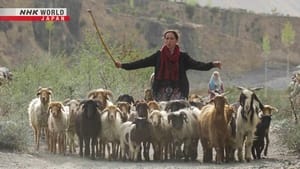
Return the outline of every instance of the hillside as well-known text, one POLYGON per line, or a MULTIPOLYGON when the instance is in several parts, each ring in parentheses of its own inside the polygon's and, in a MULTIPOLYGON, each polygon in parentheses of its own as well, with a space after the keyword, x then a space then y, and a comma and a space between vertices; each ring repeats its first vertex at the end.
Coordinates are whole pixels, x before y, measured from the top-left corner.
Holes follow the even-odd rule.
POLYGON ((300 17, 300 4, 295 0, 274 0, 270 1, 252 0, 253 1, 245 0, 221 0, 223 1, 215 0, 197 0, 199 4, 199 5, 204 6, 219 7, 228 9, 233 8, 245 9, 256 13, 273 14, 283 15, 290 16, 300 17))
MULTIPOLYGON (((132 4, 126 1, 117 0, 97 1, 91 0, 87 1, 75 0, 71 2, 54 0, 51 5, 48 1, 30 0, 25 2, 18 0, 12 0, 10 1, 1 1, 0 5, 6 7, 48 7, 52 5, 55 7, 67 7, 68 11, 71 16, 71 21, 67 23, 55 23, 51 38, 51 54, 54 55, 62 53, 71 56, 73 51, 89 36, 95 34, 95 30, 87 10, 88 8, 92 10, 102 33, 107 41, 108 46, 115 46, 123 49, 121 52, 129 51, 135 49, 142 51, 147 50, 157 50, 161 45, 161 33, 166 29, 171 28, 178 29, 181 33, 181 48, 186 51, 195 58, 204 61, 209 61, 217 59, 222 61, 224 66, 223 72, 233 75, 263 67, 264 59, 261 45, 262 37, 267 33, 270 37, 271 51, 269 55, 269 67, 284 67, 287 53, 281 42, 281 32, 284 25, 287 21, 291 22, 296 34, 295 43, 290 46, 289 53, 292 67, 300 64, 300 45, 299 34, 300 20, 296 17, 292 17, 272 15, 249 13, 245 10, 233 9, 232 10, 206 7, 194 6, 162 0, 149 1, 143 0, 134 0, 132 4)), ((15 67, 22 63, 26 57, 33 56, 38 58, 48 53, 49 32, 45 27, 45 23, 15 22, 0 22, 0 65, 6 65, 10 67, 15 67)), ((116 51, 115 56, 122 55, 120 51, 116 51)))

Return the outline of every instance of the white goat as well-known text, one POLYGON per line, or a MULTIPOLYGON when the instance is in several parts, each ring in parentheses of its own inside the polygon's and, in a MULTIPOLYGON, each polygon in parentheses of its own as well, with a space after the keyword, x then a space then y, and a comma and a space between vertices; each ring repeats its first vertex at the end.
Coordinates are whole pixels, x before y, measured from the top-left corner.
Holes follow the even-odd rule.
POLYGON ((240 105, 237 112, 236 125, 236 145, 238 149, 238 157, 239 161, 243 161, 243 147, 245 143, 245 160, 249 162, 251 159, 251 150, 253 142, 254 136, 255 130, 256 132, 256 127, 260 120, 258 114, 262 109, 263 111, 264 106, 253 91, 257 90, 262 88, 258 88, 248 89, 243 87, 239 87, 237 88, 241 90, 240 99, 240 105))

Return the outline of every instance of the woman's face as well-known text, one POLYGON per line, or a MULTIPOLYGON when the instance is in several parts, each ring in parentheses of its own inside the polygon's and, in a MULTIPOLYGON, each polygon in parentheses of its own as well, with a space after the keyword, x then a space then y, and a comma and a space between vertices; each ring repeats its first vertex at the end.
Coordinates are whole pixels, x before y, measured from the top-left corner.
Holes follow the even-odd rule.
POLYGON ((169 32, 165 34, 164 40, 164 44, 170 49, 174 49, 176 45, 178 40, 176 38, 174 34, 175 33, 169 32))

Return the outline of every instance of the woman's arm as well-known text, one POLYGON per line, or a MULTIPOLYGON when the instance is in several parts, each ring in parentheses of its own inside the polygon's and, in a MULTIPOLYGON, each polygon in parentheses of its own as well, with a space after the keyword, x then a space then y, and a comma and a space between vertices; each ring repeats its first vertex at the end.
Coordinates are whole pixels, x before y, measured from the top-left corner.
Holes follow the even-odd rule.
POLYGON ((150 56, 143 59, 138 60, 133 62, 128 63, 124 63, 116 62, 115 64, 117 68, 122 68, 126 70, 132 70, 142 68, 153 66, 155 66, 156 62, 157 56, 159 56, 159 51, 155 53, 150 56))
POLYGON ((216 61, 204 63, 204 62, 197 61, 192 58, 187 54, 185 54, 186 59, 188 66, 189 69, 202 70, 209 70, 215 67, 219 68, 220 70, 222 65, 220 61, 216 61))

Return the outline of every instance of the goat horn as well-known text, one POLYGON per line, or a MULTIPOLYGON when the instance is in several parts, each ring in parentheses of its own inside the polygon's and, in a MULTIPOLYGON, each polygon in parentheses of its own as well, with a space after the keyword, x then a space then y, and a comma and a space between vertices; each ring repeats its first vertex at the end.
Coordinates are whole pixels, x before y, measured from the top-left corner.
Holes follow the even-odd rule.
POLYGON ((253 87, 255 88, 250 88, 251 91, 257 91, 261 89, 263 89, 263 87, 253 87))

